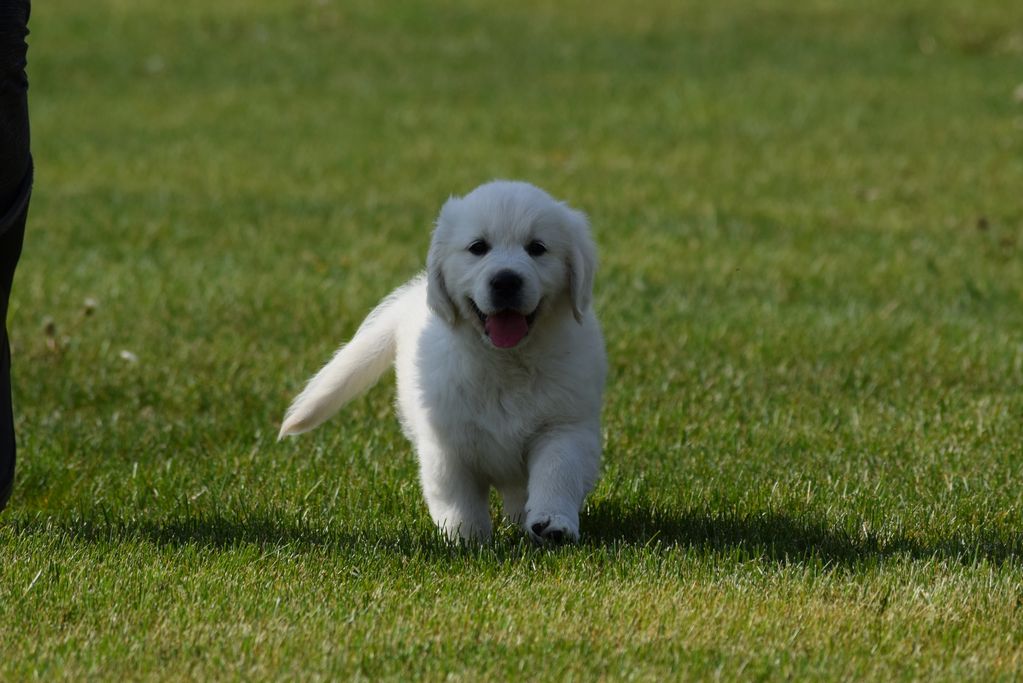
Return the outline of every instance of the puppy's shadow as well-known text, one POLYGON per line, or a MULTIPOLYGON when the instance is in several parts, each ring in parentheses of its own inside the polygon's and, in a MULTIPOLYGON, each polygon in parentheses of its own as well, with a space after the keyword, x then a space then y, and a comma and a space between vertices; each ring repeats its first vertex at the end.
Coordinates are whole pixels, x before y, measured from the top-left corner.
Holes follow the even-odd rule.
POLYGON ((830 525, 821 519, 775 511, 753 510, 741 512, 726 512, 709 508, 667 511, 656 508, 621 507, 610 500, 589 505, 581 519, 584 543, 601 546, 617 545, 656 547, 685 547, 700 552, 734 557, 737 553, 747 558, 784 563, 814 562, 834 566, 868 563, 895 556, 907 556, 915 559, 932 558, 952 559, 967 564, 985 561, 995 564, 1018 560, 1023 554, 1023 538, 1006 534, 980 533, 968 535, 956 534, 935 539, 923 540, 903 534, 863 533, 858 525, 854 528, 830 525))
MULTIPOLYGON (((771 511, 726 512, 710 508, 670 511, 654 507, 624 506, 610 499, 589 504, 581 516, 582 549, 630 547, 661 553, 683 549, 698 553, 786 564, 811 563, 832 566, 854 566, 896 556, 950 559, 966 564, 1018 562, 1023 554, 1023 538, 996 534, 953 535, 927 540, 901 535, 864 534, 854 529, 831 526, 819 519, 771 511)), ((532 553, 518 530, 506 529, 482 548, 447 544, 425 519, 420 526, 382 525, 356 528, 321 519, 315 523, 306 522, 292 510, 253 510, 200 514, 157 519, 137 518, 116 519, 101 510, 56 517, 17 517, 6 520, 16 535, 60 535, 78 542, 112 545, 142 541, 169 548, 188 546, 224 550, 247 546, 265 549, 289 549, 296 552, 380 553, 411 557, 458 560, 478 554, 505 562, 517 562, 532 553)), ((540 552, 572 552, 572 549, 535 549, 540 552)))

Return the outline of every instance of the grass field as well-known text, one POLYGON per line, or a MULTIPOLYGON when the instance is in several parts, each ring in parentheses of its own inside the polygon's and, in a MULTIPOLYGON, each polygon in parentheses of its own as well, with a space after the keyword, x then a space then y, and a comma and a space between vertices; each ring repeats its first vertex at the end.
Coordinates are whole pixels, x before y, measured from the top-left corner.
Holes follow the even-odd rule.
POLYGON ((1023 97, 1023 4, 1016 2, 777 0, 521 3, 220 0, 38 0, 32 15, 30 74, 37 185, 11 313, 20 452, 16 493, 0 520, 0 679, 576 679, 1011 680, 1023 675, 1023 97), (437 539, 419 494, 414 459, 392 413, 393 381, 386 382, 315 433, 278 445, 275 428, 291 396, 382 296, 422 267, 432 219, 443 200, 496 176, 529 179, 590 213, 603 259, 595 294, 612 364, 605 406, 605 474, 582 514, 582 543, 557 550, 536 549, 507 527, 482 549, 452 548, 437 539))

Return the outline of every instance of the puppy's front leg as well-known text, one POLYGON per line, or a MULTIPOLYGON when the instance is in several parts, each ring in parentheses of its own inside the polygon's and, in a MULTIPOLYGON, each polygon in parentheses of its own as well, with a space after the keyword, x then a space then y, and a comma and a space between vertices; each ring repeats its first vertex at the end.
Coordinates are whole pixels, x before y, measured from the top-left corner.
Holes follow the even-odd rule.
POLYGON ((534 541, 541 543, 576 541, 579 536, 579 511, 585 497, 593 487, 597 479, 600 457, 599 427, 574 426, 557 428, 540 436, 536 441, 528 457, 528 498, 526 503, 524 529, 534 541))
POLYGON ((433 521, 449 540, 459 539, 481 541, 488 539, 491 534, 491 522, 488 503, 488 486, 454 456, 446 452, 438 445, 426 446, 420 445, 419 455, 422 490, 433 521))

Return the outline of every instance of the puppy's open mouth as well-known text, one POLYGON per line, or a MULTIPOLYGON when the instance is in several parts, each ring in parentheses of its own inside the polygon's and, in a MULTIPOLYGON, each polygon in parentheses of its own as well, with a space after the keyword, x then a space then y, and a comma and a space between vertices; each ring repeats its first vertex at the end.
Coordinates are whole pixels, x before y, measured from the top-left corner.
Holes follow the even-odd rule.
POLYGON ((532 325, 535 320, 540 308, 539 304, 533 312, 527 315, 513 310, 503 310, 488 315, 483 312, 470 297, 468 300, 473 311, 479 319, 485 334, 497 348, 511 348, 517 346, 528 334, 532 325))

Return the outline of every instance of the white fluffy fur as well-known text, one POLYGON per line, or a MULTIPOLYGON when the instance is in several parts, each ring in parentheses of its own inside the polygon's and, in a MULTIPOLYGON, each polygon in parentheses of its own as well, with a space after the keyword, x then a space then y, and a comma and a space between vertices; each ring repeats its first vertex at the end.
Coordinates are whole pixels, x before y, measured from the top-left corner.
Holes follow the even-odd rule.
POLYGON ((506 516, 519 523, 536 542, 577 540, 580 507, 598 477, 601 446, 600 412, 606 365, 602 334, 590 304, 596 254, 585 217, 526 182, 494 181, 443 205, 428 253, 427 271, 393 292, 365 320, 355 335, 311 381, 289 407, 280 431, 281 437, 311 430, 372 385, 393 361, 397 371, 398 407, 404 431, 417 450, 423 492, 433 520, 449 538, 486 539, 492 530, 487 496, 491 485, 502 494, 506 516), (497 270, 512 270, 523 279, 521 313, 536 313, 526 338, 511 349, 496 348, 490 341, 469 299, 486 315, 494 312, 489 284, 497 270), (487 255, 474 256, 466 248, 480 238, 492 245, 487 255), (542 240, 548 252, 531 257, 524 248, 533 240, 542 240))

